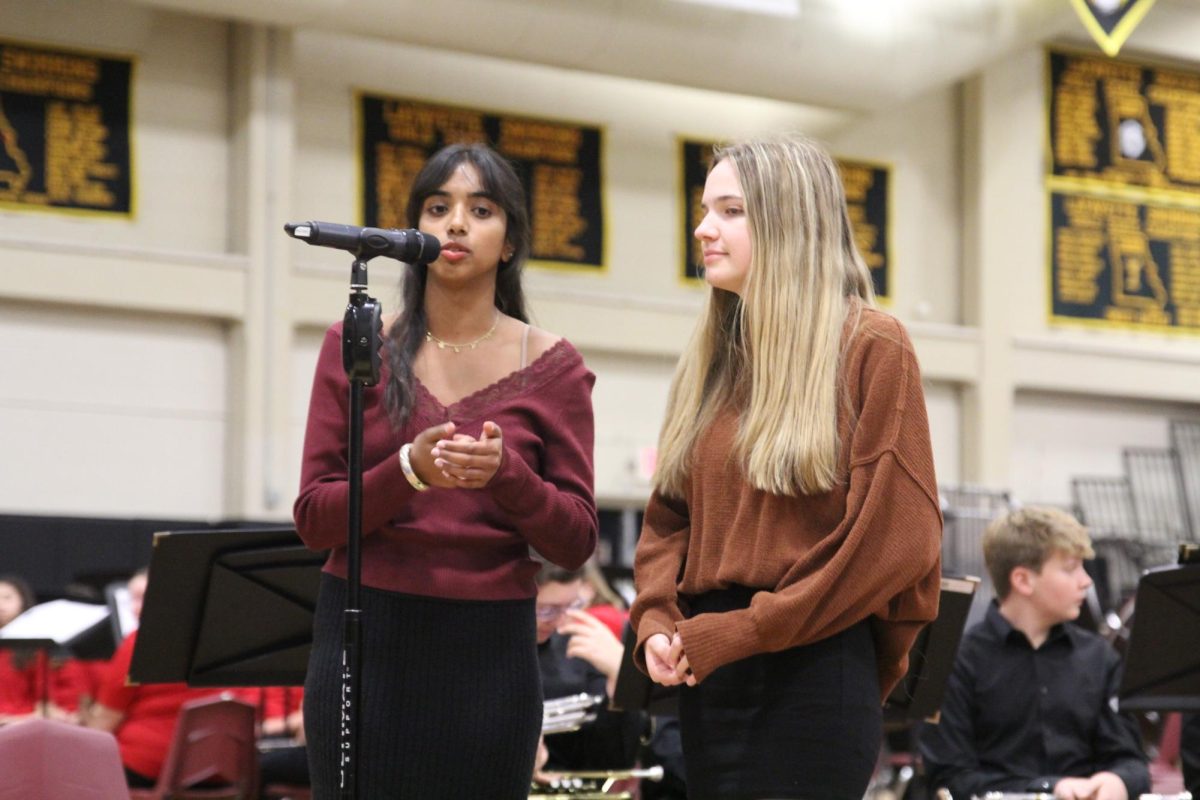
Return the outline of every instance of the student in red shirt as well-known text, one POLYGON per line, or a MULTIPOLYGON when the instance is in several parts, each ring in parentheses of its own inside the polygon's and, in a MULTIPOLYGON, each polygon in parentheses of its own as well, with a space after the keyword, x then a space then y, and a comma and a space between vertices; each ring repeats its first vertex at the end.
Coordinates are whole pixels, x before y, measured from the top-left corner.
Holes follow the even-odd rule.
MULTIPOLYGON (((214 688, 194 689, 183 683, 134 685, 129 682, 129 669, 138 636, 136 629, 120 645, 102 672, 96 687, 95 698, 83 722, 86 726, 115 733, 129 786, 137 788, 151 787, 155 784, 163 765, 183 704, 190 700, 221 694, 223 690, 214 688)), ((148 576, 145 570, 141 570, 130 579, 131 612, 135 618, 140 617, 148 576)))
MULTIPOLYGON (((94 676, 89 666, 93 662, 85 662, 50 651, 0 648, 0 725, 39 715, 72 722, 76 721, 81 707, 94 693, 94 676)), ((4 626, 35 604, 34 595, 26 580, 14 575, 0 576, 0 627, 4 626)))

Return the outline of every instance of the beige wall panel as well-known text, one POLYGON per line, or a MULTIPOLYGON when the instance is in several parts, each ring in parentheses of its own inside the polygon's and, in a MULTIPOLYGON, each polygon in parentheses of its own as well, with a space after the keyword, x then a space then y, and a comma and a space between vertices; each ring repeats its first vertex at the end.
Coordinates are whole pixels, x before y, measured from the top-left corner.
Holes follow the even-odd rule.
POLYGON ((1118 476, 1123 473, 1122 450, 1127 447, 1167 447, 1169 443, 1169 423, 1175 419, 1200 420, 1200 405, 1041 392, 1019 392, 1016 397, 1013 425, 1011 487, 1016 498, 1024 503, 1041 502, 1068 505, 1072 502, 1070 482, 1073 477, 1118 476))
POLYGON ((961 154, 959 131, 961 104, 957 87, 945 87, 925 94, 910 101, 855 120, 829 139, 830 148, 839 156, 881 162, 892 167, 890 228, 892 237, 891 310, 903 319, 961 324, 960 281, 962 251, 961 154))
POLYGON ((225 445, 227 371, 225 333, 220 325, 185 319, 0 304, 0 437, 6 456, 0 460, 0 513, 34 513, 109 516, 175 516, 214 519, 224 516, 222 459, 225 445))

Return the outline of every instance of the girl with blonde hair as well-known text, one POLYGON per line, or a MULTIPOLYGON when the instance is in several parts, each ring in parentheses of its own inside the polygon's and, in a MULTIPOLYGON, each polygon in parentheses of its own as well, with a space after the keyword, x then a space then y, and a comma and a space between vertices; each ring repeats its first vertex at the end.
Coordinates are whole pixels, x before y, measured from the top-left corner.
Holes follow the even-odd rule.
POLYGON ((881 736, 881 704, 906 670, 908 651, 920 628, 936 616, 940 579, 941 520, 920 373, 913 348, 900 322, 875 308, 869 273, 856 249, 838 168, 822 147, 802 137, 740 142, 717 150, 703 195, 703 219, 694 233, 702 244, 709 301, 675 374, 659 446, 659 466, 635 560, 636 599, 632 609, 638 664, 663 686, 681 684, 680 713, 690 798, 861 798, 874 768, 881 736))

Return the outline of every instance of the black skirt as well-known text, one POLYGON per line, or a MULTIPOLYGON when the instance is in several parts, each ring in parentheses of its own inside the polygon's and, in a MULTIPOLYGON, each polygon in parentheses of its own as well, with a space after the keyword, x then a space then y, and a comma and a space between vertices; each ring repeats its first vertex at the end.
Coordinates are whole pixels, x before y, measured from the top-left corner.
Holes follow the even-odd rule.
MULTIPOLYGON (((762 798, 802 798, 806 800, 862 800, 876 764, 882 735, 882 720, 874 642, 866 620, 825 640, 779 652, 755 655, 720 667, 695 687, 683 686, 680 698, 680 723, 690 799, 755 800, 762 798)), ((687 599, 690 615, 746 608, 756 590, 736 587, 687 599)))
MULTIPOLYGON (((357 797, 431 800, 470 797, 527 799, 542 719, 542 694, 536 654, 534 599, 496 602, 451 600, 401 594, 364 587, 361 594, 363 643, 357 797)), ((315 800, 331 800, 339 796, 338 758, 343 616, 346 581, 324 574, 315 616, 314 641, 305 687, 304 712, 310 771, 315 800)))

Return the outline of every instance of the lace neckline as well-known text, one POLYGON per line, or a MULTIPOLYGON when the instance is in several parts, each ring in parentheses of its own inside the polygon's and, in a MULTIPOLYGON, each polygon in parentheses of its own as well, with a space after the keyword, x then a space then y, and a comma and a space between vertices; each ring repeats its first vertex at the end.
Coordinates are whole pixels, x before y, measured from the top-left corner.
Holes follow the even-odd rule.
POLYGON ((532 388, 542 385, 568 362, 574 352, 567 339, 562 338, 526 366, 512 372, 448 405, 442 403, 414 373, 413 382, 417 392, 425 401, 416 403, 415 413, 426 412, 420 416, 428 416, 431 410, 436 421, 451 419, 455 421, 474 419, 502 399, 520 394, 532 388))

